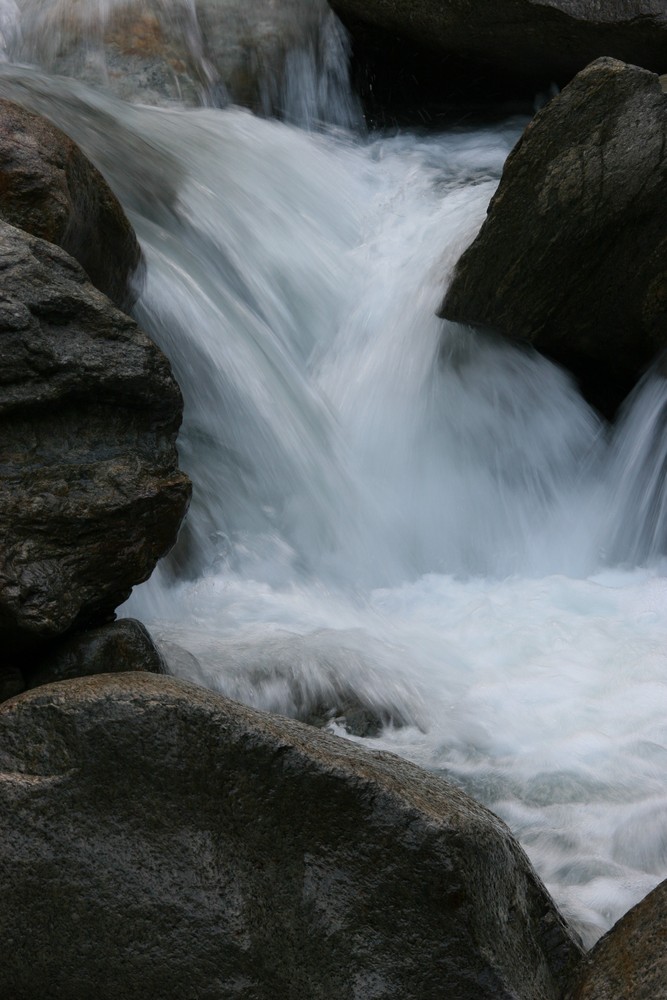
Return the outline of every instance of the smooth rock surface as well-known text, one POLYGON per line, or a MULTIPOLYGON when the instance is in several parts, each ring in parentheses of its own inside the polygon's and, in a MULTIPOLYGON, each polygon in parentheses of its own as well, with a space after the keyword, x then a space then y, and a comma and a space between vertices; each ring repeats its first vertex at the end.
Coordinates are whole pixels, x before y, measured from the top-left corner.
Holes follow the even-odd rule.
POLYGON ((83 154, 74 142, 45 118, 7 100, 0 99, 0 219, 63 248, 81 264, 93 284, 111 298, 119 307, 127 309, 135 297, 132 280, 140 264, 141 254, 135 234, 118 201, 102 176, 83 154))
POLYGON ((135 584, 147 578, 159 557, 172 546, 191 491, 187 477, 178 470, 175 440, 181 417, 182 400, 166 358, 134 322, 91 285, 77 263, 60 248, 0 222, 0 354, 3 360, 0 380, 0 641, 7 657, 36 647, 71 630, 107 621, 135 584))
POLYGON ((478 237, 459 260, 440 314, 446 318, 497 330, 509 338, 527 342, 577 375, 585 395, 610 417, 655 356, 667 343, 667 98, 654 74, 611 59, 600 59, 587 68, 534 118, 508 159, 500 183, 478 237))
POLYGON ((58 681, 98 674, 142 671, 160 674, 166 672, 164 661, 144 625, 135 619, 122 619, 104 626, 79 633, 67 638, 52 649, 48 653, 29 674, 27 687, 32 688, 58 681))
POLYGON ((567 993, 564 1000, 663 1000, 667 994, 667 881, 664 881, 620 920, 598 943, 587 957, 575 985, 567 993))
POLYGON ((388 35, 397 35, 443 57, 463 61, 469 68, 486 69, 539 81, 564 83, 593 60, 602 56, 612 56, 660 72, 667 71, 667 7, 663 0, 503 0, 337 0, 331 0, 331 6, 351 29, 354 38, 367 45, 369 29, 380 29, 388 35))
POLYGON ((181 681, 143 673, 91 677, 39 688, 4 704, 0 710, 0 937, 4 945, 0 991, 13 1000, 65 997, 243 1000, 420 1000, 555 997, 581 954, 524 855, 503 823, 454 787, 389 754, 373 753, 298 723, 254 711, 181 681))

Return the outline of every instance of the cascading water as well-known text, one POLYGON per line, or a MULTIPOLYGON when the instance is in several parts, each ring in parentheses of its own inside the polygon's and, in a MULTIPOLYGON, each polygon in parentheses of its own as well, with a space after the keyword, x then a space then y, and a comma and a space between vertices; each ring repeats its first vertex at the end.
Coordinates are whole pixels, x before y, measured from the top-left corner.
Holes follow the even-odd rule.
POLYGON ((311 126, 321 120, 346 127, 362 123, 358 102, 349 88, 347 69, 347 37, 325 0, 161 0, 0 0, 0 49, 6 59, 39 65, 43 69, 96 84, 122 98, 160 105, 167 98, 177 98, 189 104, 222 106, 236 99, 268 115, 277 112, 284 119, 311 126))
MULTIPOLYGON (((137 108, 76 83, 7 64, 0 68, 0 92, 46 113, 72 135, 104 172, 123 201, 144 245, 149 271, 136 316, 169 355, 186 398, 180 456, 196 487, 192 508, 178 545, 124 609, 148 622, 175 671, 257 707, 301 716, 330 714, 332 730, 348 736, 336 716, 352 704, 372 711, 386 726, 368 742, 438 770, 493 808, 515 830, 558 902, 589 943, 667 874, 667 591, 660 561, 664 551, 665 381, 656 374, 639 390, 615 436, 602 425, 564 374, 544 359, 434 318, 446 274, 475 233, 521 123, 437 135, 362 136, 336 129, 313 131, 239 110, 137 108)), ((287 118, 313 124, 311 99, 299 110, 299 94, 317 92, 318 44, 299 48, 288 75, 287 118)))

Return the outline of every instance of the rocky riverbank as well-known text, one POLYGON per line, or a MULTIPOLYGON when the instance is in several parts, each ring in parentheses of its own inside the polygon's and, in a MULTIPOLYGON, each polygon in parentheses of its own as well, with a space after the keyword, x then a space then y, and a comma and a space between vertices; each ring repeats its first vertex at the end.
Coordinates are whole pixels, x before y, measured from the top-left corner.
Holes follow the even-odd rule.
MULTIPOLYGON (((656 1000, 665 990, 665 882, 618 924, 587 957, 507 826, 449 782, 389 754, 373 752, 313 727, 250 709, 171 677, 140 623, 113 621, 116 609, 174 543, 190 498, 190 483, 178 467, 176 443, 183 402, 167 360, 127 313, 140 289, 143 263, 135 236, 109 186, 71 140, 43 118, 7 101, 0 101, 0 256, 2 260, 0 419, 0 701, 0 934, 6 945, 0 987, 11 1000, 172 998, 314 1000, 334 994, 348 1000, 656 1000)), ((569 368, 598 409, 611 417, 667 339, 667 242, 665 224, 667 100, 659 84, 667 28, 662 4, 615 5, 590 17, 580 2, 468 5, 341 3, 333 5, 346 17, 357 45, 376 30, 432 54, 568 84, 531 122, 511 156, 482 231, 458 263, 442 315, 526 342, 569 368)), ((226 23, 247 24, 235 7, 208 2, 196 5, 197 29, 160 7, 130 4, 106 20, 99 42, 120 81, 130 59, 164 100, 177 96, 187 81, 193 103, 223 88, 268 113, 257 77, 209 66, 226 23)), ((276 43, 266 60, 283 75, 292 40, 279 29, 254 32, 276 43)), ((76 28, 68 46, 41 55, 53 67, 79 72, 76 28)), ((35 40, 49 41, 37 17, 35 40)))

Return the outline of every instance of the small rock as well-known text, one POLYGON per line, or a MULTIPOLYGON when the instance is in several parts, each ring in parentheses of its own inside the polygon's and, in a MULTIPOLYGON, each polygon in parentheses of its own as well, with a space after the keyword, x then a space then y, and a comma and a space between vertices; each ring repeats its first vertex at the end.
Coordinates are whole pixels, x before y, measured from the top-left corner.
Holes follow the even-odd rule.
POLYGON ((390 707, 379 707, 363 701, 353 692, 339 693, 333 704, 323 702, 301 705, 295 717, 306 724, 324 729, 334 723, 351 735, 366 738, 377 738, 386 726, 400 728, 410 723, 406 717, 390 707))
POLYGON ((165 672, 164 662, 143 623, 132 619, 122 619, 107 625, 71 636, 51 650, 39 663, 36 669, 29 674, 28 687, 33 688, 50 683, 89 675, 138 671, 161 674, 165 672))

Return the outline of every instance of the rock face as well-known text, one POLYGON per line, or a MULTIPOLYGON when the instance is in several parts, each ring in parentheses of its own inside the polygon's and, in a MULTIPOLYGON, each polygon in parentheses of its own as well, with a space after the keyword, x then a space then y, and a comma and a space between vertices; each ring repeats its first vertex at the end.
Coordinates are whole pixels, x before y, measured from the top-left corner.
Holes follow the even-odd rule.
POLYGON ((566 994, 564 1000, 659 1000, 667 995, 667 951, 664 946, 667 935, 667 881, 665 881, 625 915, 598 943, 586 959, 576 983, 566 994))
POLYGON ((612 56, 660 72, 667 70, 667 9, 662 0, 490 0, 357 0, 331 0, 331 5, 350 28, 354 37, 364 39, 371 29, 380 29, 389 35, 397 35, 441 56, 462 60, 470 66, 547 82, 554 80, 562 84, 597 57, 612 56))
POLYGON ((164 662, 143 623, 132 619, 122 619, 101 627, 79 633, 65 640, 50 651, 29 676, 27 687, 33 688, 53 682, 96 674, 132 672, 141 671, 160 674, 166 671, 164 662))
POLYGON ((478 237, 460 259, 440 314, 446 318, 496 329, 510 338, 526 341, 573 372, 580 379, 584 393, 607 415, 611 415, 658 351, 667 343, 667 98, 654 74, 610 59, 600 59, 578 75, 566 89, 534 118, 508 159, 501 181, 478 237))
POLYGON ((119 203, 100 174, 68 137, 46 119, 8 101, 0 99, 0 219, 61 247, 78 260, 93 284, 107 295, 121 308, 128 308, 133 299, 131 281, 142 257, 134 232, 119 203))
POLYGON ((143 1000, 147 997, 264 1000, 328 1000, 333 992, 343 1000, 418 1000, 559 997, 561 980, 581 957, 552 903, 503 823, 452 786, 388 754, 372 753, 298 723, 258 713, 183 682, 140 673, 71 680, 21 695, 0 708, 0 840, 2 844, 0 934, 4 944, 0 991, 14 1000, 81 996, 143 1000))
POLYGON ((107 298, 90 285, 78 264, 59 247, 0 223, 0 268, 2 275, 0 310, 0 523, 0 645, 10 659, 74 628, 106 622, 136 583, 148 578, 158 558, 171 547, 189 499, 189 481, 177 468, 175 440, 181 413, 181 397, 165 357, 131 319, 113 307, 107 298))

